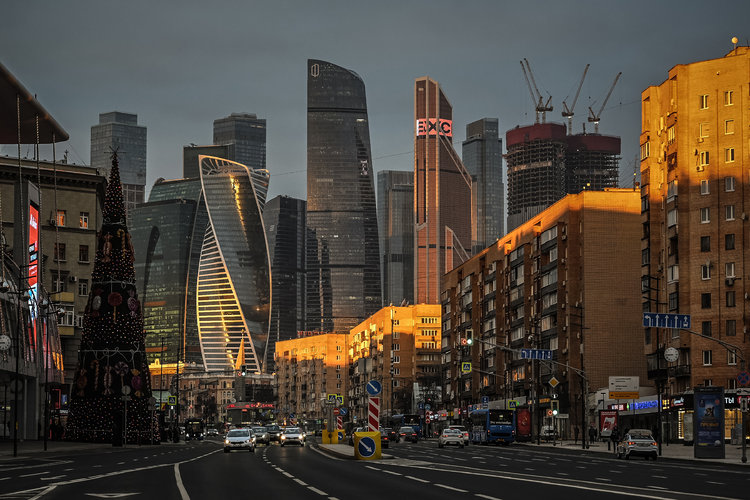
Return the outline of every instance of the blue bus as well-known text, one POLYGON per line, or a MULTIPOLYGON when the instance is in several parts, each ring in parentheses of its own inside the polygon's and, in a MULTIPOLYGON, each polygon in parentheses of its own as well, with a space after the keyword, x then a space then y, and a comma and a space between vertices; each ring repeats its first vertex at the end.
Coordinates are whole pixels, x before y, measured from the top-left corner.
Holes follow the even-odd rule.
POLYGON ((422 421, 419 414, 396 414, 391 416, 389 422, 390 426, 397 432, 401 426, 408 426, 414 428, 420 438, 423 437, 422 421))
POLYGON ((471 425, 470 436, 473 443, 478 444, 487 444, 491 443, 507 445, 515 441, 516 433, 516 415, 514 410, 489 409, 473 410, 470 414, 471 425))

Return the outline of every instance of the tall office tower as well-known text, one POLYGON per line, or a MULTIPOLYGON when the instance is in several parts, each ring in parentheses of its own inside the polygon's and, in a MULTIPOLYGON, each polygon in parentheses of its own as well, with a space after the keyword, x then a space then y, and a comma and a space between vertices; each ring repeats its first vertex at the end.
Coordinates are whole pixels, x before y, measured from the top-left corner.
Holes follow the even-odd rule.
POLYGON ((388 170, 378 172, 378 193, 377 206, 382 262, 382 276, 384 304, 400 305, 404 300, 410 303, 414 303, 414 216, 413 212, 414 202, 414 174, 410 171, 401 171, 388 170))
POLYGON ((131 213, 132 228, 131 233, 135 250, 135 263, 137 287, 142 293, 144 328, 146 332, 146 351, 150 364, 159 359, 160 364, 175 363, 179 360, 188 363, 202 364, 197 328, 186 329, 186 304, 189 288, 187 278, 193 229, 201 197, 201 184, 199 179, 182 179, 178 180, 158 180, 150 191, 149 201, 136 207, 131 213))
POLYGON ((257 118, 256 114, 240 113, 232 113, 229 117, 214 120, 213 141, 214 145, 229 145, 228 159, 242 164, 252 169, 266 169, 266 120, 257 118))
MULTIPOLYGON (((750 203, 747 196, 750 189, 747 173, 750 162, 750 117, 747 112, 750 47, 740 45, 721 58, 673 66, 661 84, 646 88, 642 93, 642 129, 640 139, 641 200, 643 231, 641 242, 643 311, 688 314, 693 322, 689 330, 653 327, 644 329, 648 376, 670 395, 679 396, 697 386, 722 386, 727 390, 735 389, 742 359, 750 359, 749 320, 745 312, 750 294, 746 257, 749 250, 747 232, 750 203), (665 350, 674 355, 677 350, 677 358, 665 358, 665 350)), ((670 423, 682 422, 676 411, 670 423)))
POLYGON ((377 219, 365 87, 360 77, 354 72, 325 61, 308 60, 307 180, 307 221, 310 237, 307 249, 307 330, 347 332, 350 328, 380 309, 382 302, 377 219))
POLYGON ((415 112, 414 179, 415 193, 414 200, 415 222, 415 303, 439 304, 441 276, 469 258, 471 248, 472 228, 471 208, 472 188, 471 177, 452 146, 452 107, 436 81, 426 76, 415 80, 415 112))
POLYGON ((507 231, 510 232, 563 197, 566 189, 565 176, 565 155, 567 148, 566 129, 564 125, 555 123, 542 123, 524 127, 517 127, 506 132, 506 160, 508 183, 508 218, 507 231))
POLYGON ((484 118, 466 125, 466 139, 462 144, 462 160, 466 168, 474 180, 472 192, 472 208, 476 231, 472 238, 472 254, 476 254, 493 243, 504 234, 504 194, 505 188, 502 175, 502 141, 498 134, 498 118, 484 118))
POLYGON ((202 155, 230 159, 230 145, 210 145, 200 146, 191 144, 183 147, 183 178, 190 179, 200 177, 200 173, 199 156, 202 155))
POLYGON ((132 208, 145 201, 147 137, 147 128, 137 124, 137 115, 115 111, 99 114, 99 124, 91 126, 91 166, 99 169, 101 174, 108 177, 110 172, 110 160, 112 151, 117 151, 125 206, 128 216, 132 208))
POLYGON ((249 168, 241 164, 218 158, 200 156, 201 181, 209 222, 203 240, 197 276, 197 320, 205 371, 223 371, 244 363, 252 374, 264 371, 269 347, 268 334, 271 300, 271 286, 270 265, 259 197, 249 168))
POLYGON ((306 230, 305 219, 306 201, 284 196, 278 196, 267 202, 263 215, 271 263, 272 289, 272 302, 269 335, 269 348, 266 362, 273 367, 274 348, 277 341, 296 338, 297 332, 305 330, 305 248, 306 230))

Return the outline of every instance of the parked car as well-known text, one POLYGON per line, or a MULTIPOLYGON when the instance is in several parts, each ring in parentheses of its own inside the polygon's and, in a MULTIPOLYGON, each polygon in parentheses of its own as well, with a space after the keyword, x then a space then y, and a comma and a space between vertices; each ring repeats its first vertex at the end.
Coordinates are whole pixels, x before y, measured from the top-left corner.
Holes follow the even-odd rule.
POLYGON ((551 441, 559 438, 557 432, 554 426, 544 425, 541 430, 541 438, 546 441, 551 441))
POLYGON ((280 426, 273 424, 275 425, 270 425, 266 427, 268 431, 270 441, 273 441, 280 442, 280 436, 282 432, 282 430, 280 426))
POLYGON ((246 449, 251 452, 255 452, 255 437, 249 428, 240 428, 238 429, 233 429, 228 432, 224 444, 224 452, 227 453, 234 449, 246 449))
POLYGON ((447 428, 459 431, 462 435, 464 442, 465 445, 469 445, 470 439, 468 431, 464 426, 458 425, 451 425, 447 428))
POLYGON ((658 457, 658 445, 649 429, 630 429, 623 437, 617 446, 617 457, 628 459, 632 456, 642 456, 646 459, 651 458, 655 461, 658 457))
POLYGON ((447 428, 443 430, 438 439, 438 447, 442 448, 447 445, 453 444, 459 446, 461 449, 465 446, 463 433, 457 429, 447 428))
POLYGON ((207 427, 206 434, 208 436, 218 436, 219 434, 218 430, 216 428, 212 427, 208 428, 207 427))
POLYGON ((412 441, 413 443, 417 443, 419 438, 417 433, 412 427, 408 426, 404 426, 399 429, 399 436, 401 440, 408 441, 412 441))
POLYGON ((280 436, 280 444, 282 447, 286 444, 295 443, 299 444, 300 446, 304 446, 305 442, 305 433, 300 428, 296 427, 288 427, 283 430, 280 436))
POLYGON ((252 428, 252 431, 255 436, 256 444, 261 444, 270 445, 270 436, 268 431, 266 427, 262 426, 256 426, 252 428))

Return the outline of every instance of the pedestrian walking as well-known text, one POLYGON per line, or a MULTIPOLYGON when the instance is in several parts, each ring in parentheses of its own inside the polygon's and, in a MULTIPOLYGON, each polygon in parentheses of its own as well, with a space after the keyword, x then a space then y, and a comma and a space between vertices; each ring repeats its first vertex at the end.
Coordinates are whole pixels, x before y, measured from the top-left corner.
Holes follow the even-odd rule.
POLYGON ((580 430, 581 429, 577 426, 575 426, 574 429, 574 444, 576 444, 579 438, 580 430))
POLYGON ((597 438, 597 431, 593 424, 592 424, 588 430, 589 434, 589 443, 593 443, 597 438))
POLYGON ((617 455, 618 451, 617 449, 619 441, 619 429, 617 425, 614 425, 611 432, 610 440, 612 441, 615 455, 617 455))

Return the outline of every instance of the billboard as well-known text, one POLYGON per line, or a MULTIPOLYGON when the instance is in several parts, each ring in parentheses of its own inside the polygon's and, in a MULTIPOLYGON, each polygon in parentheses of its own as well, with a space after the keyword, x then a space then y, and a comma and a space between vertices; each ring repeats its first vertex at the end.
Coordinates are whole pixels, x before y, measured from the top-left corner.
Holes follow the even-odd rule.
POLYGON ((417 136, 429 135, 430 136, 441 135, 449 137, 452 137, 452 120, 429 118, 427 119, 417 119, 416 124, 417 136))
POLYGON ((694 458, 725 458, 724 437, 724 389, 720 387, 696 387, 694 391, 694 417, 693 422, 694 436, 694 458))
POLYGON ((35 346, 36 331, 36 322, 38 313, 37 309, 38 303, 38 285, 39 263, 39 211, 37 205, 33 202, 29 202, 28 253, 28 279, 29 309, 31 320, 31 330, 29 334, 30 345, 35 346))
POLYGON ((610 437, 612 433, 613 428, 618 425, 618 410, 600 410, 599 415, 599 435, 602 437, 610 437))

